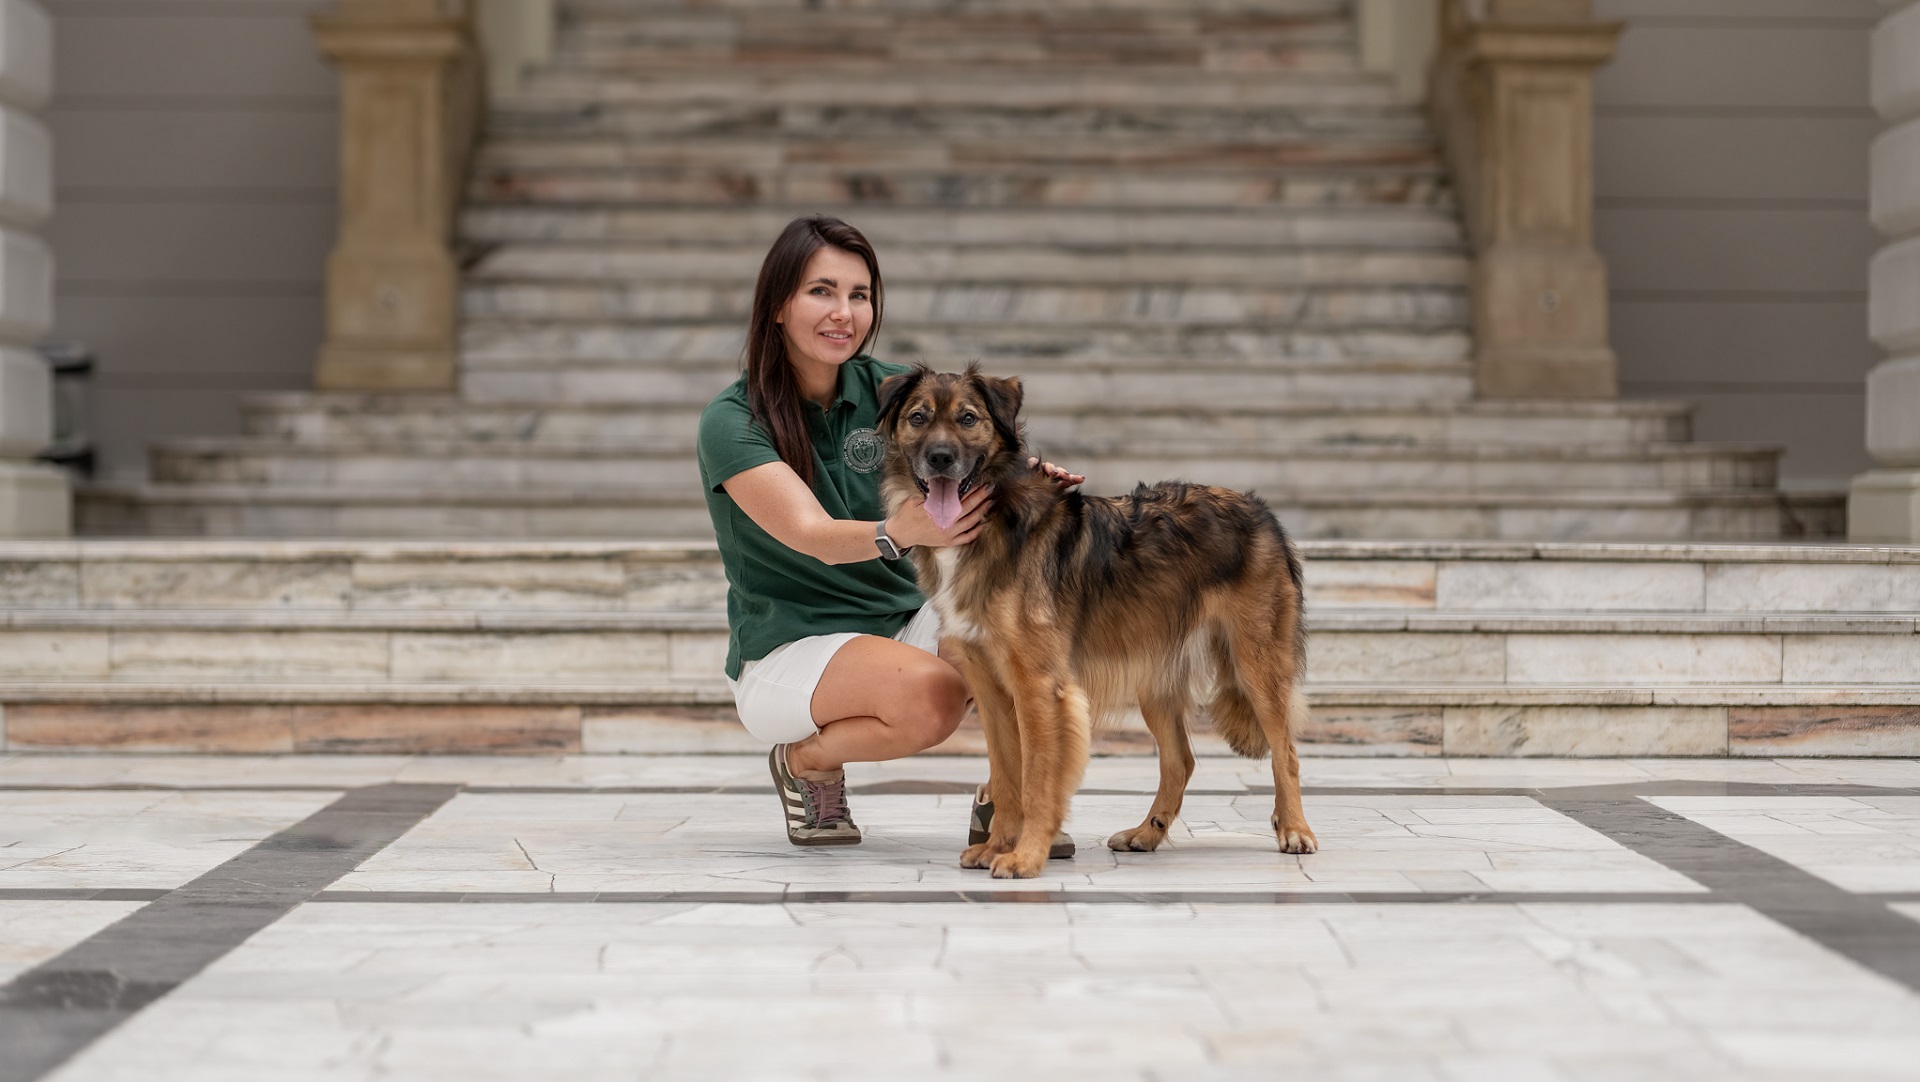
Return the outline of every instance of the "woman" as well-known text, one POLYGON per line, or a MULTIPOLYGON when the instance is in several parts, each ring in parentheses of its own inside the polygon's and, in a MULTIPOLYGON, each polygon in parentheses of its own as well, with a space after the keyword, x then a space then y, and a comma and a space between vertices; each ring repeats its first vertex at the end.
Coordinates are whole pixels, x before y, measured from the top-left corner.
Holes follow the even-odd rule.
MULTIPOLYGON (((750 316, 743 377, 716 396, 703 413, 697 442, 701 478, 728 580, 729 648, 725 671, 747 730, 773 743, 769 765, 785 806, 788 837, 796 845, 855 844, 862 837, 847 808, 843 764, 892 759, 922 751, 944 741, 957 727, 971 700, 957 668, 937 655, 938 623, 901 554, 911 547, 964 545, 974 537, 991 503, 988 490, 969 492, 956 523, 941 530, 917 499, 887 519, 878 490, 883 447, 875 431, 878 384, 909 367, 883 363, 865 354, 882 321, 883 291, 876 256, 861 232, 834 217, 810 216, 792 221, 771 247, 760 271, 750 316)), ((1083 480, 1047 467, 1064 484, 1083 480)))

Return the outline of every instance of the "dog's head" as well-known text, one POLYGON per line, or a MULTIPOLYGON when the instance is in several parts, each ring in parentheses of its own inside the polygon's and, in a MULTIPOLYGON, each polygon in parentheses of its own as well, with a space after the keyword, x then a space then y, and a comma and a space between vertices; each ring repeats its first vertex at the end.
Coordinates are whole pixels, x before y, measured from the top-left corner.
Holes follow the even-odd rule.
POLYGON ((1023 395, 1018 377, 998 378, 982 375, 976 363, 962 373, 936 373, 924 365, 880 384, 878 430, 887 443, 890 473, 906 474, 926 498, 927 512, 944 530, 960 518, 960 500, 981 483, 992 479, 1022 459, 1022 441, 1017 419, 1023 395))

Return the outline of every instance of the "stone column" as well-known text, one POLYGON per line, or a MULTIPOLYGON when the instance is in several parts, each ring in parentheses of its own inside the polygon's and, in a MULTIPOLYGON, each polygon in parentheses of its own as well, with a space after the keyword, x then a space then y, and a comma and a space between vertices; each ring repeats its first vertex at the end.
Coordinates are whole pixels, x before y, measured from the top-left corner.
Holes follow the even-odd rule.
POLYGON ((52 75, 52 23, 45 10, 29 0, 0 0, 0 537, 67 536, 71 531, 71 493, 66 473, 31 459, 52 440, 53 400, 50 369, 31 349, 52 326, 53 259, 47 245, 32 232, 46 220, 52 210, 51 141, 47 127, 34 115, 50 98, 52 75))
POLYGON ((1874 31, 1871 56, 1873 105, 1890 126, 1876 141, 1871 152, 1871 212, 1874 223, 1891 240, 1872 261, 1869 287, 1870 335, 1893 356, 1871 371, 1867 380, 1867 449, 1877 468, 1854 479, 1849 496, 1849 536, 1852 541, 1920 543, 1920 0, 1882 0, 1893 10, 1874 31))
POLYGON ((458 266, 449 244, 480 99, 478 55, 465 5, 431 0, 341 0, 339 8, 311 20, 319 47, 341 74, 340 236, 327 267, 327 334, 316 369, 316 388, 335 391, 442 391, 456 388, 458 266))
POLYGON ((1436 66, 1434 102, 1462 196, 1476 254, 1472 283, 1478 393, 1484 397, 1604 398, 1617 395, 1617 362, 1609 344, 1606 267, 1593 245, 1593 73, 1613 57, 1622 24, 1593 21, 1590 0, 1487 0, 1477 4, 1449 2, 1440 64, 1436 66))

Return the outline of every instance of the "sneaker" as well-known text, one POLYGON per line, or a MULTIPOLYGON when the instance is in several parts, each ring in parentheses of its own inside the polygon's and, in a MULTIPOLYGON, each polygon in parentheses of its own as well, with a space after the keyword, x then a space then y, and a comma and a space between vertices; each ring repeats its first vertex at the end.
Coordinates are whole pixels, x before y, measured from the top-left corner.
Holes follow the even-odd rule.
MULTIPOLYGON (((980 800, 980 791, 976 790, 970 813, 968 845, 982 844, 989 840, 993 808, 992 802, 980 800)), ((1049 851, 1049 859, 1064 859, 1074 857, 1077 847, 1069 834, 1063 830, 1056 833, 1049 851)))
POLYGON ((796 846, 825 846, 858 844, 862 839, 862 833, 849 814, 844 771, 835 780, 823 782, 797 777, 787 767, 787 744, 772 747, 769 760, 771 772, 782 801, 789 841, 796 846))

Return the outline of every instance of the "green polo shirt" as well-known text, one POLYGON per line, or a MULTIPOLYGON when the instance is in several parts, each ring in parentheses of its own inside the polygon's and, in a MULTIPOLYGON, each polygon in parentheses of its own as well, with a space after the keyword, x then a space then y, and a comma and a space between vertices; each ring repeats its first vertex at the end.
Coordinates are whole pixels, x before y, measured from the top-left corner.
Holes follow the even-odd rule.
MULTIPOLYGON (((872 560, 832 566, 785 546, 752 521, 723 489, 722 484, 745 470, 780 460, 770 434, 752 418, 744 376, 717 395, 701 414, 697 445, 699 471, 728 582, 729 646, 725 674, 737 680, 743 662, 761 659, 779 646, 808 636, 839 632, 893 636, 924 603, 908 561, 872 560)), ((816 402, 802 403, 814 449, 815 493, 827 513, 835 519, 877 521, 885 518, 879 495, 882 446, 875 429, 880 381, 911 369, 860 355, 841 366, 840 397, 824 411, 816 402)))

